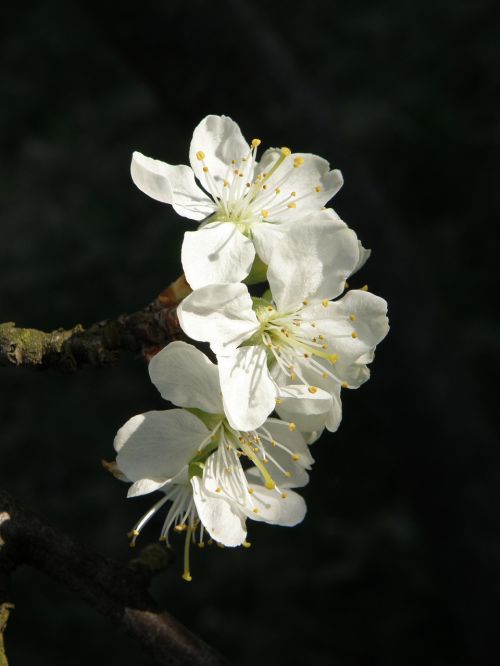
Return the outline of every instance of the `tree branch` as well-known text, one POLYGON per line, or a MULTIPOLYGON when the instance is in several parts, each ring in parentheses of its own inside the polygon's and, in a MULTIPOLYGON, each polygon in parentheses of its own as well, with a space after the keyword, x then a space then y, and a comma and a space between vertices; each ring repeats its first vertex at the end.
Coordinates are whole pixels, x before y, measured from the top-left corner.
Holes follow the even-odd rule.
POLYGON ((19 328, 12 322, 0 324, 0 366, 22 366, 48 368, 71 372, 75 371, 85 366, 101 367, 115 364, 123 351, 147 354, 150 349, 156 350, 181 334, 176 314, 176 306, 191 291, 183 275, 166 289, 151 303, 143 309, 137 312, 102 321, 85 328, 79 324, 68 330, 59 329, 51 332, 45 332, 28 328, 19 328))
POLYGON ((72 590, 86 602, 95 608, 136 639, 157 664, 167 664, 171 666, 227 666, 227 662, 209 646, 191 632, 165 611, 159 611, 147 590, 152 575, 162 566, 158 566, 158 553, 152 558, 150 552, 146 557, 131 561, 130 565, 108 559, 87 549, 67 535, 43 522, 41 518, 20 506, 5 491, 0 492, 0 576, 8 576, 20 565, 29 565, 45 573, 53 579, 72 590))

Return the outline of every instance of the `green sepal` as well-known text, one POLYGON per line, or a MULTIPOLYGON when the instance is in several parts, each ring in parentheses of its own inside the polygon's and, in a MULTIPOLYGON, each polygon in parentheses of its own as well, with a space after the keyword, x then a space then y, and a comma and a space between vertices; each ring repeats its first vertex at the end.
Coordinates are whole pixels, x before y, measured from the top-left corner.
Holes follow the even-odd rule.
POLYGON ((267 281, 267 272, 268 266, 262 261, 258 255, 256 255, 249 275, 242 281, 248 286, 258 284, 267 281))
POLYGON ((211 414, 197 408, 185 408, 185 410, 191 413, 202 421, 203 424, 211 431, 215 429, 224 418, 224 415, 220 414, 211 414))

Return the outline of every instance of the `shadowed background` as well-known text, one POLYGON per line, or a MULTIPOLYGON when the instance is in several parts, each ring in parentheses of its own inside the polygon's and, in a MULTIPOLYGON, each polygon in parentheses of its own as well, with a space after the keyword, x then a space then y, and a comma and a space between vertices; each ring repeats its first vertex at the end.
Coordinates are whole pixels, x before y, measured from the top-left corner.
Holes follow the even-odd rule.
MULTIPOLYGON (((319 154, 343 171, 346 183, 332 204, 374 254, 351 286, 364 285, 388 300, 392 330, 377 352, 372 379, 358 391, 346 392, 341 430, 313 445, 316 465, 304 494, 309 507, 305 523, 291 530, 249 523, 252 549, 194 551, 192 584, 180 580, 181 542, 176 563, 154 583, 158 601, 238 664, 298 665, 308 661, 343 666, 428 664, 432 666, 497 663, 498 653, 500 467, 498 443, 493 428, 500 341, 495 311, 498 285, 496 222, 499 82, 499 5, 491 0, 410 3, 393 1, 344 3, 321 0, 303 6, 252 0, 145 2, 108 11, 98 2, 37 1, 2 11, 0 102, 0 320, 45 329, 84 324, 141 308, 180 273, 180 243, 191 223, 140 193, 130 181, 129 164, 133 149, 174 164, 186 163, 192 130, 206 113, 231 115, 247 138, 319 154)), ((122 559, 130 556, 126 533, 153 499, 125 500, 126 487, 101 470, 100 460, 113 458, 112 439, 118 427, 134 414, 163 406, 141 361, 127 357, 114 369, 82 371, 74 375, 7 369, 0 370, 0 483, 18 498, 103 553, 122 559)), ((134 645, 108 622, 34 571, 22 570, 14 578, 15 609, 5 637, 12 664, 149 662, 134 645)), ((143 533, 143 545, 157 537, 161 518, 143 533)))

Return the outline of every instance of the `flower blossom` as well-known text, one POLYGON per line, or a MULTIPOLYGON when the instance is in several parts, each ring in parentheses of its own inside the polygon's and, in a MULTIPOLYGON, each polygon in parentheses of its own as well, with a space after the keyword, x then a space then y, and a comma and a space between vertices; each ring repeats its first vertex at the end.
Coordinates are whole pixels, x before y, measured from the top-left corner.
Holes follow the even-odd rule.
POLYGON ((115 439, 116 463, 119 470, 132 483, 127 496, 136 496, 159 490, 165 494, 141 519, 132 531, 133 543, 146 523, 168 501, 172 502, 159 537, 169 543, 169 530, 186 531, 184 578, 190 581, 189 560, 190 542, 204 543, 205 532, 220 544, 228 546, 247 545, 245 518, 291 527, 303 519, 306 511, 304 500, 290 489, 304 485, 309 481, 307 472, 313 461, 306 443, 293 424, 270 418, 254 431, 244 432, 231 428, 224 415, 217 368, 202 352, 183 342, 173 342, 151 359, 149 367, 151 378, 163 397, 183 408, 150 412, 133 417, 119 430, 115 439), (252 465, 247 469, 242 468, 242 458, 252 465))
POLYGON ((171 204, 176 212, 182 216, 202 223, 198 231, 185 233, 182 249, 182 263, 187 280, 193 289, 213 283, 238 282, 252 273, 254 282, 265 279, 259 271, 267 263, 275 242, 285 231, 279 226, 295 219, 307 220, 308 216, 320 210, 344 184, 339 170, 330 171, 328 162, 319 156, 305 153, 292 153, 289 148, 270 148, 263 153, 261 161, 257 162, 257 151, 261 141, 256 138, 247 144, 236 122, 225 116, 208 115, 195 128, 189 151, 190 167, 185 165, 171 165, 134 152, 131 165, 132 179, 139 189, 158 201, 171 204))
MULTIPOLYGON (((287 235, 286 242, 277 243, 270 257, 267 275, 270 287, 270 298, 251 298, 246 285, 239 283, 209 285, 194 291, 178 307, 178 316, 183 329, 192 339, 209 342, 217 357, 225 408, 229 419, 238 427, 251 414, 264 418, 274 407, 268 397, 271 384, 275 389, 276 411, 285 418, 298 409, 301 400, 282 400, 282 394, 290 396, 290 391, 322 397, 326 391, 331 398, 327 411, 317 414, 330 431, 337 430, 341 417, 340 388, 358 388, 369 376, 367 365, 373 360, 375 347, 388 333, 387 305, 384 300, 364 290, 350 290, 340 300, 333 301, 345 290, 347 277, 359 268, 362 253, 356 236, 332 211, 324 210, 305 224, 294 223, 294 232, 287 235)), ((311 421, 306 429, 317 429, 318 422, 310 408, 318 407, 320 403, 303 403, 302 414, 311 421)))

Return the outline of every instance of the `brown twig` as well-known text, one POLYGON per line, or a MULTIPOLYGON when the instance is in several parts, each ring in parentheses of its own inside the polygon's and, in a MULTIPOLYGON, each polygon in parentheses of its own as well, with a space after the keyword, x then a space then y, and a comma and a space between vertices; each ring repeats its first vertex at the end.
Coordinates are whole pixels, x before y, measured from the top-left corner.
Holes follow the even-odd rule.
POLYGON ((180 330, 176 314, 176 306, 191 291, 183 275, 166 289, 151 303, 143 309, 137 312, 102 321, 85 328, 79 324, 68 330, 59 329, 51 332, 46 332, 28 328, 19 328, 12 322, 0 324, 0 366, 22 366, 48 368, 71 372, 86 366, 101 367, 115 364, 123 350, 148 355, 150 351, 155 351, 180 335, 180 330))
POLYGON ((64 533, 46 524, 41 518, 22 507, 5 492, 0 490, 0 515, 4 516, 0 524, 0 574, 9 575, 20 565, 29 565, 41 571, 73 591, 137 640, 156 663, 172 666, 222 666, 228 663, 219 654, 165 611, 159 611, 147 590, 151 577, 160 568, 157 557, 153 558, 154 566, 150 566, 151 554, 133 561, 130 565, 111 560, 89 550, 64 533))

